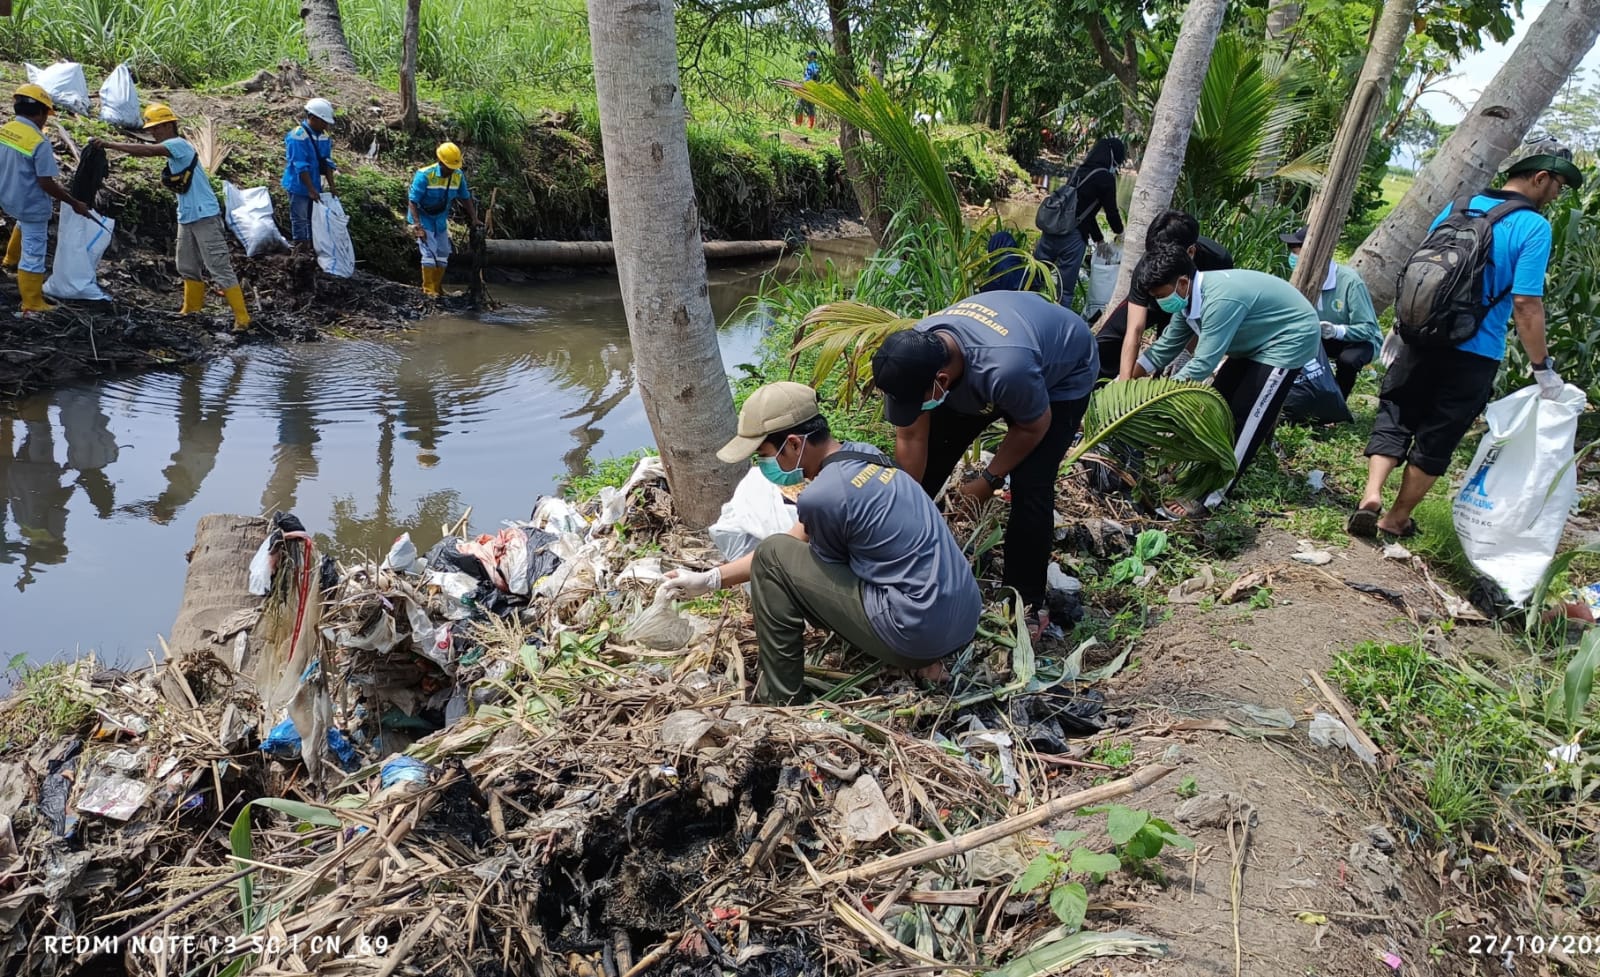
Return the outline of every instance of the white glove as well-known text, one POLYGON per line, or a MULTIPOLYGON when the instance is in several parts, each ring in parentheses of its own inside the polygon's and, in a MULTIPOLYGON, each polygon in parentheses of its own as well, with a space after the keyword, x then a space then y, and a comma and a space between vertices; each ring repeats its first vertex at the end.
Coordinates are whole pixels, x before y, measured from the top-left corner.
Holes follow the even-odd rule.
POLYGON ((1540 396, 1544 399, 1556 399, 1564 389, 1564 382, 1553 368, 1544 370, 1534 369, 1532 374, 1540 389, 1540 396))
POLYGON ((658 599, 690 599, 706 595, 721 588, 721 575, 720 568, 715 568, 701 572, 680 569, 668 573, 658 588, 657 595, 658 599))
POLYGON ((1342 340, 1346 337, 1347 329, 1345 326, 1336 324, 1326 321, 1320 322, 1321 330, 1321 337, 1325 339, 1342 340))

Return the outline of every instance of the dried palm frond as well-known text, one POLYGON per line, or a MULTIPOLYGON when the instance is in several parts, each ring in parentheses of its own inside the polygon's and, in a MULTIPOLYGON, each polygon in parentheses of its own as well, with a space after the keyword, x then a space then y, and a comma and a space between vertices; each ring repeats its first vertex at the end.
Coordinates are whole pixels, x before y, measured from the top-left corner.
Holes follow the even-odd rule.
POLYGON ((231 152, 231 148, 222 141, 220 132, 214 121, 206 116, 200 116, 193 119, 187 136, 194 146, 201 165, 209 175, 216 175, 231 152))

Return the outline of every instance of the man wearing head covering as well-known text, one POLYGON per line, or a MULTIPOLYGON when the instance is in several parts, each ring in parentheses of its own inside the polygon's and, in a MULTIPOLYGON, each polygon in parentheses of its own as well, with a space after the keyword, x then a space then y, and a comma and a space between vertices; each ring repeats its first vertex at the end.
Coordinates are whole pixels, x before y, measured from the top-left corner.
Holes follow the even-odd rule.
MULTIPOLYGON (((1450 464, 1451 455, 1491 397, 1495 378, 1507 349, 1507 323, 1514 324, 1542 396, 1554 400, 1565 387, 1548 352, 1542 296, 1552 241, 1550 223, 1539 213, 1566 189, 1582 187, 1583 173, 1573 164, 1570 150, 1553 140, 1541 140, 1520 152, 1509 167, 1503 189, 1482 191, 1465 202, 1468 208, 1486 213, 1509 202, 1520 206, 1502 212, 1492 229, 1489 261, 1483 272, 1485 314, 1476 333, 1456 346, 1423 348, 1403 343, 1380 388, 1379 407, 1366 449, 1369 460, 1368 480, 1358 509, 1350 517, 1346 527, 1352 535, 1372 537, 1380 532, 1405 537, 1417 532, 1411 513, 1450 464), (1403 462, 1407 465, 1395 500, 1388 512, 1383 512, 1383 490, 1388 477, 1403 462)), ((1429 232, 1440 224, 1458 205, 1453 202, 1436 218, 1429 232)))
POLYGON ((452 251, 448 227, 451 206, 459 201, 464 205, 468 221, 474 225, 479 223, 475 205, 463 170, 463 153, 454 142, 443 142, 436 149, 436 163, 416 171, 408 195, 407 220, 419 245, 423 293, 435 297, 443 296, 443 281, 452 251))
MULTIPOLYGON (((795 127, 800 125, 802 118, 806 119, 809 128, 815 128, 816 106, 802 97, 797 100, 795 116, 795 127)), ((821 69, 819 61, 819 55, 816 50, 812 50, 807 53, 803 73, 803 82, 819 81, 821 77, 821 69)))
POLYGON ((222 288, 234 315, 234 329, 242 332, 252 322, 232 263, 216 193, 193 145, 178 133, 178 117, 168 105, 155 103, 145 107, 143 130, 157 140, 154 144, 109 142, 93 139, 90 144, 138 157, 163 157, 169 160, 161 176, 162 184, 176 193, 178 230, 175 260, 183 288, 181 315, 203 312, 206 292, 203 276, 208 274, 215 284, 222 288))
MULTIPOLYGON (((1344 397, 1348 400, 1360 370, 1378 356, 1384 341, 1372 300, 1364 281, 1353 268, 1330 260, 1321 288, 1318 308, 1323 349, 1335 373, 1337 383, 1344 397)), ((1289 265, 1292 270, 1297 265, 1307 234, 1307 228, 1302 227, 1292 233, 1279 236, 1289 249, 1289 265)))
POLYGON ((298 250, 306 250, 312 242, 312 203, 320 201, 324 179, 329 195, 336 194, 335 181, 336 165, 332 158, 330 132, 335 120, 334 108, 327 99, 313 97, 304 105, 305 117, 285 135, 285 168, 280 185, 290 198, 291 239, 298 250))
POLYGON ((90 216, 89 205, 72 197, 58 182, 59 169, 51 143, 42 130, 54 105, 51 96, 38 85, 26 84, 16 90, 12 104, 17 118, 0 127, 0 206, 16 223, 6 255, 6 264, 16 268, 22 315, 47 312, 57 308, 43 297, 48 248, 48 225, 54 209, 52 199, 60 201, 85 218, 90 216))
POLYGON ((1064 306, 1071 306, 1088 242, 1101 242, 1103 238, 1096 217, 1103 208, 1110 231, 1120 236, 1124 229, 1117 201, 1117 174, 1127 157, 1126 146, 1120 138, 1106 137, 1098 140, 1070 178, 1069 183, 1076 191, 1076 209, 1077 225, 1073 230, 1058 234, 1042 233, 1034 254, 1037 259, 1055 264, 1057 269, 1059 286, 1058 302, 1064 306))
POLYGON ((834 631, 854 647, 889 665, 935 678, 943 674, 942 658, 967 646, 975 632, 982 605, 977 585, 966 559, 937 508, 914 480, 869 444, 837 442, 819 409, 814 390, 802 384, 783 381, 758 388, 741 408, 736 436, 717 453, 724 462, 739 463, 754 457, 763 476, 779 487, 811 482, 797 498, 798 523, 790 532, 768 537, 749 555, 703 572, 680 570, 668 574, 658 593, 664 598, 689 598, 749 582, 761 669, 755 698, 775 705, 804 701, 805 626, 834 631))
POLYGON ((1059 468, 1083 417, 1099 369, 1095 341, 1082 317, 1032 292, 983 292, 922 319, 912 328, 889 335, 872 359, 874 382, 885 398, 884 418, 896 428, 896 463, 931 497, 937 495, 968 446, 995 420, 1005 420, 1008 430, 987 467, 961 484, 959 494, 982 502, 1010 479, 1013 504, 1004 539, 1004 586, 1014 588, 1034 611, 1029 628, 1039 625, 1037 610, 1045 598, 1046 571, 1054 535, 1054 494, 1059 468))

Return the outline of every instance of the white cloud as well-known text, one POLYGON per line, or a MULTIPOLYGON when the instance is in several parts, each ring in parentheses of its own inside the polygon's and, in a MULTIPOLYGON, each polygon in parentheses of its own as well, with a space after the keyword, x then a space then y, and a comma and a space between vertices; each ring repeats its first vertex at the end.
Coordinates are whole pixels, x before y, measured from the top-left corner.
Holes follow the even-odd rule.
MULTIPOLYGON (((1526 0, 1522 16, 1517 19, 1516 34, 1505 44, 1490 42, 1485 49, 1462 60, 1453 70, 1454 77, 1438 86, 1470 108, 1490 81, 1508 59, 1511 52, 1526 34, 1529 25, 1542 11, 1549 0, 1526 0)), ((1457 123, 1465 115, 1464 111, 1442 93, 1431 92, 1419 100, 1419 105, 1441 123, 1457 123)), ((1589 71, 1591 77, 1600 72, 1600 46, 1591 50, 1579 65, 1589 71)))

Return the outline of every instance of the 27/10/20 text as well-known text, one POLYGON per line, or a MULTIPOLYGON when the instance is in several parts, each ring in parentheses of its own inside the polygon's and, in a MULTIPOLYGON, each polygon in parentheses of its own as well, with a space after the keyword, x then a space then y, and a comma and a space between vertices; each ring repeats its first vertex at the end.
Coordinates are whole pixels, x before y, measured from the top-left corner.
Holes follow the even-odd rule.
POLYGON ((1468 953, 1472 955, 1501 956, 1508 954, 1544 955, 1550 953, 1561 953, 1567 955, 1587 955, 1600 954, 1600 935, 1575 935, 1569 934, 1548 936, 1519 934, 1513 935, 1490 935, 1474 934, 1468 938, 1468 953))

